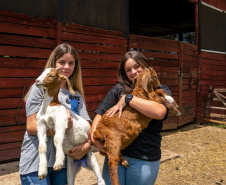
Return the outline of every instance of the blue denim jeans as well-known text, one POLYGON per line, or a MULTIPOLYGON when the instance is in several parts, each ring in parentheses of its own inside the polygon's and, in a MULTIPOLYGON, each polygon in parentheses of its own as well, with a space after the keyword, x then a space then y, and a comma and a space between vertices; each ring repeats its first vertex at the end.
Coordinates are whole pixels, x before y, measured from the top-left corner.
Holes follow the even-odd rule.
MULTIPOLYGON (((128 168, 123 167, 119 163, 118 167, 119 179, 121 185, 154 185, 155 182, 159 171, 160 164, 160 160, 156 161, 149 161, 141 160, 123 156, 127 161, 128 162, 130 167, 128 168)), ((108 163, 108 159, 106 156, 105 158, 102 175, 105 181, 106 185, 111 185, 109 169, 108 163)))
POLYGON ((24 175, 20 175, 21 180, 21 184, 24 185, 66 185, 67 183, 67 175, 66 168, 64 168, 60 171, 53 171, 53 168, 48 168, 48 173, 46 178, 41 180, 38 179, 38 172, 35 172, 24 175))

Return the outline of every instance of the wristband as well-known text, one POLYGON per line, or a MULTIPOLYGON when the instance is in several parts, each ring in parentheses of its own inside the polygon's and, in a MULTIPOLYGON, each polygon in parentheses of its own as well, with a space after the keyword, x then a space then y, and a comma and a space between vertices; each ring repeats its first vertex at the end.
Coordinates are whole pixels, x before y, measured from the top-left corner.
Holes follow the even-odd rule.
POLYGON ((132 100, 133 96, 132 94, 126 94, 125 97, 125 101, 126 105, 129 105, 129 102, 132 100))

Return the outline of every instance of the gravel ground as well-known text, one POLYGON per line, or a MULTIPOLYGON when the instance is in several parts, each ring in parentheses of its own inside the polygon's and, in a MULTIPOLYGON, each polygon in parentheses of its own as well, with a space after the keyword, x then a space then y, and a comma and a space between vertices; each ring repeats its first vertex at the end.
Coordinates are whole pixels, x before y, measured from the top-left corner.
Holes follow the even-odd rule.
MULTIPOLYGON (((210 126, 201 126, 197 124, 191 124, 182 127, 179 129, 171 131, 166 131, 162 133, 163 137, 162 146, 162 156, 159 174, 155 185, 212 185, 217 184, 226 185, 226 129, 218 128, 210 126)), ((20 182, 18 170, 18 161, 16 162, 8 163, 0 165, 0 185, 20 185, 20 182)), ((83 168, 78 174, 75 181, 75 184, 82 185, 97 185, 94 173, 83 168)), ((95 152, 95 156, 96 156, 101 168, 102 168, 104 157, 97 152, 95 152)))

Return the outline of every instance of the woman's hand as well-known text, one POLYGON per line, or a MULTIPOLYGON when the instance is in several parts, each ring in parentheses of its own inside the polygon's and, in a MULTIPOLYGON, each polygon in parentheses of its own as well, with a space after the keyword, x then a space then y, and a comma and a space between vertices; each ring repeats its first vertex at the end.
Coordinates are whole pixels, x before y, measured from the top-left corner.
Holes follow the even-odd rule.
POLYGON ((69 110, 67 109, 66 108, 68 120, 68 127, 65 132, 68 132, 73 126, 73 119, 71 114, 69 110))
POLYGON ((71 158, 77 160, 83 159, 81 158, 86 154, 87 154, 90 149, 91 145, 91 141, 89 139, 86 143, 79 145, 78 145, 74 147, 70 150, 69 154, 66 154, 71 158))
POLYGON ((125 106, 126 106, 125 99, 125 95, 123 95, 117 104, 108 110, 106 115, 110 117, 114 116, 118 111, 119 113, 119 117, 121 117, 122 111, 125 106))

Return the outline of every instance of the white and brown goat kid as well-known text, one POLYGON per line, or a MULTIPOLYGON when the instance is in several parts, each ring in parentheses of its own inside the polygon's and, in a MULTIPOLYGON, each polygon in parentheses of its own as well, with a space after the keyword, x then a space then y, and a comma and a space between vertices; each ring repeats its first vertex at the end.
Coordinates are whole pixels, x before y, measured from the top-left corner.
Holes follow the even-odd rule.
MULTIPOLYGON (((56 160, 53 169, 56 170, 62 170, 63 164, 65 157, 74 146, 87 142, 88 137, 90 129, 90 125, 86 120, 81 117, 77 115, 72 111, 70 111, 73 119, 73 127, 67 132, 65 132, 68 125, 68 119, 66 109, 63 105, 60 105, 58 98, 58 94, 60 89, 60 85, 62 80, 66 80, 70 91, 73 95, 74 93, 71 87, 69 79, 65 76, 58 73, 58 69, 54 68, 48 68, 36 79, 36 86, 40 88, 45 89, 44 97, 41 108, 37 115, 37 127, 39 143, 39 156, 40 160, 38 173, 39 179, 45 178, 47 174, 47 165, 46 150, 47 152, 46 139, 47 141, 46 133, 49 128, 55 128, 54 143, 56 150, 56 160)), ((99 165, 96 159, 91 150, 86 154, 86 163, 88 168, 94 171, 98 181, 98 185, 106 185, 101 175, 99 165)), ((81 166, 75 165, 79 163, 74 163, 74 160, 67 156, 67 179, 69 185, 73 185, 76 173, 80 170, 81 166)))

